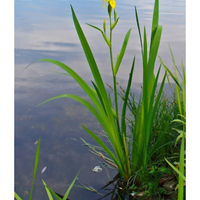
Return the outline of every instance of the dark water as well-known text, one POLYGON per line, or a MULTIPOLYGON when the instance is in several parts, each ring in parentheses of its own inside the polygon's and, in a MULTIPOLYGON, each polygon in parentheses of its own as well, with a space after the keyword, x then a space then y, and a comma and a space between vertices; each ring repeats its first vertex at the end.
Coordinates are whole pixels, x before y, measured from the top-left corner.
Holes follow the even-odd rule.
MULTIPOLYGON (((102 129, 98 123, 85 107, 69 99, 60 99, 52 101, 38 107, 36 105, 51 97, 64 93, 75 94, 87 98, 75 82, 69 77, 47 71, 50 70, 62 72, 59 68, 53 65, 39 62, 32 65, 24 71, 20 73, 27 65, 40 58, 50 58, 58 60, 65 63, 81 75, 88 84, 92 78, 90 71, 75 30, 71 16, 70 4, 72 4, 93 52, 105 83, 112 84, 109 57, 108 58, 109 51, 102 38, 100 33, 85 24, 89 23, 101 28, 104 16, 108 22, 106 9, 102 10, 102 1, 98 0, 95 1, 89 0, 80 1, 76 0, 65 0, 59 1, 47 0, 16 0, 15 3, 15 191, 28 200, 28 192, 30 192, 33 172, 36 147, 34 143, 41 136, 40 159, 33 194, 33 199, 42 200, 47 198, 41 179, 45 180, 48 186, 58 193, 64 194, 70 184, 80 169, 79 181, 98 190, 110 180, 105 169, 100 173, 95 173, 90 170, 95 166, 99 165, 101 160, 90 152, 87 147, 83 146, 80 137, 90 143, 96 144, 81 127, 81 123, 99 135, 102 129), (41 170, 47 165, 47 170, 41 175, 41 170)), ((120 2, 116 1, 117 5, 116 9, 120 19, 118 24, 113 33, 114 60, 120 49, 125 35, 129 28, 132 28, 131 36, 123 62, 118 74, 118 81, 120 85, 125 86, 132 61, 134 55, 136 55, 136 65, 133 78, 132 91, 139 95, 142 78, 142 71, 139 39, 135 20, 134 9, 134 5, 137 6, 141 27, 146 26, 148 35, 150 35, 151 21, 154 0, 139 1, 129 0, 125 0, 120 2)), ((185 1, 162 0, 160 4, 160 24, 163 25, 163 31, 159 54, 170 69, 173 69, 168 44, 171 47, 178 67, 180 67, 181 58, 185 64, 185 1)), ((92 200, 99 198, 98 194, 87 191, 78 187, 74 187, 71 192, 69 197, 73 200, 79 199, 92 200)), ((117 172, 112 169, 107 169, 111 179, 117 172)))

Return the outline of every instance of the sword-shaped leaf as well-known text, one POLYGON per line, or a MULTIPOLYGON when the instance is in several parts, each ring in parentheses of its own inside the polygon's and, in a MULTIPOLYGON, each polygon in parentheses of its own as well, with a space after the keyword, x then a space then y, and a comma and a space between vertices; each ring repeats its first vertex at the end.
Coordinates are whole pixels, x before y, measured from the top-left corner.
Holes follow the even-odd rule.
POLYGON ((122 60, 127 46, 131 31, 131 30, 130 28, 126 35, 121 49, 120 53, 117 57, 117 59, 114 69, 114 76, 116 76, 120 65, 122 60))

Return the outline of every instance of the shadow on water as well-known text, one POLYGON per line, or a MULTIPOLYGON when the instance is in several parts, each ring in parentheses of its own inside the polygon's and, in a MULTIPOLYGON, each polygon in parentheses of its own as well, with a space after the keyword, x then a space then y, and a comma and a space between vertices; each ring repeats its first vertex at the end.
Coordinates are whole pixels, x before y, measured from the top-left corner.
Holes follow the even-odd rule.
MULTIPOLYGON (((31 66, 22 73, 20 73, 25 67, 36 59, 45 58, 52 58, 63 62, 71 66, 89 83, 91 78, 88 69, 87 63, 75 32, 71 17, 69 1, 59 1, 56 3, 52 1, 24 1, 16 0, 15 3, 15 191, 21 196, 27 199, 30 191, 34 167, 36 146, 35 142, 41 137, 41 142, 39 164, 33 192, 33 199, 42 200, 47 199, 47 195, 42 183, 41 179, 45 180, 48 186, 59 194, 64 194, 70 184, 80 169, 79 181, 84 184, 91 186, 101 193, 105 194, 108 192, 100 189, 118 173, 115 169, 106 168, 100 173, 94 173, 92 170, 95 166, 100 165, 103 160, 91 153, 88 147, 84 146, 80 138, 82 138, 89 143, 96 144, 88 135, 80 125, 83 124, 90 129, 100 135, 102 130, 96 119, 91 114, 88 110, 81 105, 69 99, 61 99, 52 101, 38 107, 36 105, 51 97, 61 94, 70 93, 84 97, 83 93, 74 81, 68 77, 42 70, 42 69, 58 71, 59 69, 51 65, 46 68, 46 64, 36 63, 31 66), (42 174, 41 171, 47 165, 46 171, 42 174)), ((164 1, 161 5, 161 15, 160 19, 164 28, 163 31, 163 40, 160 52, 160 56, 169 63, 170 55, 168 48, 169 43, 174 50, 176 60, 184 59, 185 48, 184 33, 185 26, 184 15, 184 1, 170 1, 171 5, 167 6, 169 1, 164 1), (170 17, 166 16, 168 12, 172 12, 170 17), (175 3, 175 7, 170 7, 175 3)), ((88 7, 77 0, 71 2, 75 9, 96 57, 105 82, 110 84, 110 76, 107 69, 109 62, 107 58, 107 49, 102 45, 102 41, 97 41, 96 38, 101 36, 95 31, 85 25, 86 22, 93 24, 100 27, 105 14, 104 10, 101 7, 103 2, 95 1, 87 1, 88 7), (93 15, 92 19, 89 15, 93 15)), ((119 44, 116 49, 119 49, 126 31, 131 27, 135 26, 134 17, 134 5, 138 6, 141 23, 149 24, 149 20, 151 16, 153 1, 134 1, 125 0, 123 4, 119 4, 119 15, 121 20, 114 39, 119 40, 119 44)), ((133 79, 133 92, 139 95, 140 91, 141 73, 141 59, 139 41, 137 32, 133 31, 133 37, 124 62, 124 69, 119 71, 119 82, 122 87, 126 85, 128 75, 130 66, 134 53, 138 57, 136 70, 133 79)), ((70 193, 69 199, 74 200, 92 200, 100 198, 101 196, 78 187, 74 187, 70 193)))

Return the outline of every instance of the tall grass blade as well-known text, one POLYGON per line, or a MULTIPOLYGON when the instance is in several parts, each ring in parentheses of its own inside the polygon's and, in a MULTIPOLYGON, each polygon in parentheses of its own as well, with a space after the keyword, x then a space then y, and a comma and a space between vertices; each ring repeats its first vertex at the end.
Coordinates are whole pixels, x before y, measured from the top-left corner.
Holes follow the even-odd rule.
MULTIPOLYGON (((108 116, 109 121, 111 130, 112 132, 109 136, 113 137, 115 138, 120 136, 118 136, 113 135, 117 133, 117 130, 114 117, 113 118, 112 106, 111 102, 108 97, 107 93, 100 74, 91 50, 90 48, 83 32, 78 21, 73 9, 71 5, 72 15, 75 27, 81 43, 89 65, 92 73, 95 80, 96 85, 100 93, 104 103, 103 103, 105 107, 107 116, 108 116)), ((112 143, 114 143, 113 142, 112 138, 110 138, 112 143)), ((115 151, 118 151, 118 149, 115 149, 115 151)), ((122 151, 120 154, 121 154, 122 157, 122 151)))
MULTIPOLYGON (((105 114, 105 112, 97 98, 95 93, 93 92, 95 91, 90 88, 80 76, 69 67, 66 65, 58 61, 50 59, 40 59, 34 62, 41 61, 48 62, 56 65, 63 69, 71 75, 82 88, 94 104, 97 109, 99 112, 101 116, 105 123, 107 123, 107 126, 110 126, 109 122, 105 119, 107 119, 106 113, 107 115, 107 111, 105 114)), ((111 107, 109 107, 110 115, 111 116, 113 116, 112 112, 111 107)), ((109 100, 108 99, 110 105, 111 104, 109 100)), ((52 97, 51 100, 53 99, 52 97)), ((101 95, 102 97, 102 94, 101 95)), ((104 103, 105 105, 105 102, 104 103)))
POLYGON ((185 117, 186 111, 186 80, 185 71, 183 63, 183 60, 182 63, 182 70, 183 74, 182 87, 182 95, 183 109, 183 114, 185 117))
MULTIPOLYGON (((106 117, 109 124, 109 132, 107 132, 109 138, 111 142, 113 148, 116 154, 117 158, 112 158, 117 166, 118 166, 120 171, 122 171, 125 169, 124 162, 125 158, 124 157, 123 147, 121 147, 121 138, 119 135, 118 128, 116 124, 119 121, 115 121, 115 117, 113 116, 112 105, 110 100, 105 89, 102 79, 95 61, 92 52, 90 48, 83 32, 77 19, 73 9, 71 5, 72 15, 73 19, 76 30, 83 48, 85 54, 92 73, 95 80, 96 85, 101 95, 103 102, 103 104, 105 107, 107 117, 106 117)), ((122 177, 124 173, 123 171, 122 175, 122 177)), ((107 151, 108 155, 110 152, 108 153, 107 151)), ((103 108, 102 109, 104 112, 103 108)))
POLYGON ((107 95, 102 79, 100 74, 95 60, 91 50, 83 32, 76 16, 72 6, 71 7, 72 15, 75 27, 81 43, 83 49, 89 65, 94 78, 98 88, 99 88, 99 91, 101 91, 103 97, 105 95, 104 101, 106 101, 105 104, 108 104, 110 107, 110 103, 108 103, 107 95))
POLYGON ((136 115, 134 129, 132 133, 132 150, 131 157, 132 155, 131 162, 131 168, 133 172, 138 170, 138 166, 139 168, 141 161, 142 163, 144 141, 143 135, 144 121, 143 111, 142 100, 142 96, 139 101, 136 113, 137 113, 136 115))
POLYGON ((43 102, 38 105, 39 106, 52 100, 54 100, 60 98, 70 98, 76 100, 78 102, 79 102, 87 108, 88 108, 88 109, 97 119, 104 128, 106 130, 107 130, 105 122, 105 120, 103 120, 99 114, 93 106, 85 100, 78 96, 70 94, 61 94, 63 95, 59 95, 51 98, 43 102))
POLYGON ((159 25, 156 30, 155 33, 153 40, 151 46, 152 44, 152 49, 151 47, 149 55, 148 68, 148 74, 151 74, 149 75, 153 74, 154 67, 155 61, 157 57, 157 53, 159 48, 160 42, 162 31, 162 26, 159 25))
POLYGON ((120 169, 118 170, 122 170, 120 168, 120 164, 118 160, 116 158, 112 152, 105 144, 100 138, 86 127, 82 125, 82 126, 90 135, 105 151, 111 158, 115 163, 118 167, 120 169))
POLYGON ((14 193, 14 197, 18 200, 22 200, 22 198, 20 198, 18 194, 15 192, 14 193))
POLYGON ((80 172, 80 170, 70 185, 65 194, 63 198, 63 200, 67 199, 68 196, 77 178, 80 172))
POLYGON ((29 200, 31 200, 32 196, 33 188, 36 175, 38 166, 39 158, 40 144, 40 138, 39 138, 37 146, 36 154, 35 159, 35 164, 33 177, 31 191, 30 190, 29 200))
POLYGON ((147 64, 148 60, 147 55, 147 42, 146 29, 144 26, 144 43, 143 43, 144 45, 143 50, 144 48, 143 59, 143 97, 142 101, 143 113, 141 113, 144 117, 144 121, 146 121, 148 109, 148 103, 149 105, 148 100, 149 102, 148 97, 148 88, 149 90, 148 86, 149 82, 148 84, 148 68, 147 64))
POLYGON ((93 87, 94 87, 100 102, 101 102, 101 104, 103 108, 105 113, 106 113, 106 112, 103 100, 101 96, 101 92, 100 94, 99 90, 96 85, 93 81, 91 81, 93 85, 93 87))
MULTIPOLYGON (((46 194, 53 194, 51 195, 50 196, 51 198, 52 196, 52 195, 58 200, 62 200, 52 189, 48 187, 44 181, 42 180, 45 184, 44 185, 47 192, 47 190, 50 191, 46 194)), ((47 196, 49 197, 49 195, 47 196)))
POLYGON ((153 48, 152 45, 156 31, 157 27, 158 27, 159 17, 159 0, 155 0, 154 7, 153 17, 152 22, 151 39, 150 50, 153 48))
POLYGON ((52 194, 57 200, 65 200, 67 199, 72 188, 73 187, 76 180, 80 172, 80 170, 70 185, 62 199, 50 188, 48 187, 44 181, 45 180, 42 180, 46 190, 47 194, 49 198, 49 200, 53 200, 52 194))
POLYGON ((180 138, 182 138, 180 152, 180 169, 178 170, 170 163, 166 160, 171 167, 179 174, 179 179, 178 196, 178 200, 182 200, 184 197, 184 181, 186 180, 185 178, 184 171, 185 173, 184 164, 184 157, 185 151, 184 153, 185 139, 186 134, 185 129, 185 124, 186 116, 185 118, 186 112, 186 87, 185 70, 182 61, 182 70, 183 74, 182 81, 182 88, 179 83, 178 72, 180 73, 175 63, 174 57, 172 51, 170 47, 169 46, 172 59, 174 66, 174 76, 172 73, 164 64, 161 58, 160 59, 161 63, 164 67, 165 69, 170 75, 175 82, 176 84, 176 92, 177 102, 179 110, 179 115, 181 116, 182 120, 178 119, 172 121, 174 122, 175 121, 180 123, 183 124, 183 130, 176 129, 174 128, 179 134, 179 136, 177 137, 175 145, 180 138), (182 90, 182 95, 181 93, 182 90))
MULTIPOLYGON (((165 81, 167 74, 166 72, 165 74, 162 81, 159 91, 157 95, 156 100, 152 108, 154 109, 149 111, 150 114, 150 111, 152 111, 152 117, 150 118, 151 120, 151 124, 153 124, 153 120, 155 117, 157 110, 161 97, 161 95, 162 95, 165 82, 165 81)), ((156 85, 158 80, 158 76, 157 75, 157 81, 156 79, 154 87, 156 90, 156 85)), ((152 99, 154 98, 153 95, 154 94, 155 94, 155 90, 154 89, 154 93, 152 93, 151 99, 152 97, 152 99)))
POLYGON ((143 57, 143 50, 142 37, 140 29, 140 26, 137 12, 136 5, 135 7, 135 13, 137 26, 139 34, 140 42, 142 54, 143 57))
MULTIPOLYGON (((184 174, 184 154, 185 138, 185 134, 183 134, 181 143, 180 156, 180 173, 183 174, 184 174)), ((180 174, 179 177, 179 183, 178 196, 178 200, 182 200, 184 196, 184 180, 182 176, 180 174)))
POLYGON ((114 69, 114 76, 116 76, 120 65, 122 60, 127 46, 131 31, 131 30, 130 28, 126 35, 124 39, 124 41, 119 55, 118 55, 116 63, 114 69))
MULTIPOLYGON (((158 109, 158 106, 160 101, 164 86, 166 77, 167 75, 167 73, 165 73, 165 74, 162 81, 159 91, 157 95, 157 97, 154 103, 153 104, 153 100, 155 92, 156 86, 158 79, 159 72, 161 67, 160 66, 158 73, 158 75, 157 75, 154 87, 154 93, 152 93, 151 100, 152 101, 150 111, 149 109, 149 114, 148 116, 150 120, 149 128, 150 130, 152 129, 153 121, 155 118, 156 113, 158 109)), ((149 151, 149 155, 151 156, 157 151, 156 148, 159 148, 159 143, 154 143, 156 144, 152 146, 149 151)), ((162 137, 161 135, 160 137, 162 137)), ((159 142, 159 139, 158 140, 159 142)))
POLYGON ((177 79, 169 69, 164 63, 160 56, 158 56, 160 61, 164 68, 170 75, 177 85, 178 85, 179 89, 183 89, 182 88, 179 83, 177 79))
MULTIPOLYGON (((153 112, 154 109, 157 110, 157 107, 155 107, 154 102, 154 98, 156 90, 156 88, 160 72, 160 68, 159 68, 152 90, 152 91, 150 96, 146 96, 147 100, 146 99, 147 103, 146 109, 148 110, 143 114, 147 116, 145 117, 144 115, 145 128, 146 126, 145 131, 145 148, 148 152, 148 147, 150 135, 153 121, 150 119, 154 119, 153 112)), ((145 99, 143 99, 144 101, 145 103, 145 99)), ((144 108, 145 110, 145 107, 144 108)), ((146 153, 147 155, 147 152, 146 153)), ((146 158, 146 155, 145 156, 146 158)))
POLYGON ((183 174, 174 166, 165 158, 166 161, 173 169, 175 171, 180 175, 178 176, 181 176, 184 181, 186 181, 186 177, 183 175, 185 174, 183 174))
POLYGON ((125 95, 124 100, 122 111, 121 118, 121 132, 123 135, 124 133, 126 138, 126 125, 125 119, 127 104, 129 92, 130 92, 131 84, 133 73, 135 62, 135 57, 134 57, 132 65, 130 75, 129 73, 129 78, 127 87, 125 95))
POLYGON ((171 54, 171 57, 172 57, 172 61, 174 65, 174 68, 176 68, 176 71, 178 71, 176 72, 176 75, 178 77, 178 73, 179 73, 180 76, 182 78, 182 76, 179 70, 177 67, 175 63, 175 59, 174 58, 173 52, 172 52, 171 47, 169 46, 169 49, 171 54), (177 72, 179 72, 177 73, 177 72))
POLYGON ((44 180, 42 180, 44 186, 48 196, 49 200, 54 200, 49 189, 48 188, 44 180))

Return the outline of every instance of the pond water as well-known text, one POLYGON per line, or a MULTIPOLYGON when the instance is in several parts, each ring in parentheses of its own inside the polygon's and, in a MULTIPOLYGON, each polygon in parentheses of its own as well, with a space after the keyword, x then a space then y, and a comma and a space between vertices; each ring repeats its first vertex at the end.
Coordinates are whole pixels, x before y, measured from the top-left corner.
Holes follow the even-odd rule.
MULTIPOLYGON (((102 0, 62 0, 58 1, 50 0, 15 0, 15 191, 27 200, 30 192, 34 166, 36 147, 35 142, 41 137, 40 159, 33 192, 33 199, 41 200, 48 199, 41 180, 42 179, 57 193, 64 194, 70 184, 80 169, 79 181, 98 190, 108 182, 117 172, 113 169, 106 168, 100 173, 93 173, 91 169, 100 164, 101 159, 90 152, 80 139, 81 138, 92 144, 96 144, 81 127, 81 123, 96 133, 101 134, 102 128, 86 108, 70 99, 58 99, 36 107, 40 103, 49 98, 57 95, 66 93, 78 95, 87 98, 75 82, 69 77, 47 71, 50 70, 62 72, 59 68, 53 65, 39 62, 33 64, 21 73, 27 65, 40 58, 50 58, 58 60, 73 68, 88 84, 92 78, 90 71, 72 21, 70 3, 73 7, 90 45, 105 83, 112 85, 109 57, 109 51, 100 33, 84 23, 89 23, 101 28, 104 18, 108 21, 106 9, 102 9, 102 0), (46 171, 41 174, 41 170, 47 165, 46 171)), ((120 50, 126 32, 132 27, 131 37, 118 75, 118 81, 121 86, 125 87, 134 54, 136 58, 136 62, 133 79, 132 90, 136 95, 140 94, 142 78, 141 53, 134 11, 134 6, 137 6, 141 27, 146 26, 148 35, 150 35, 153 6, 154 0, 125 0, 120 2, 116 0, 117 6, 117 13, 120 19, 113 33, 114 59, 120 50)), ((163 31, 160 48, 158 53, 169 68, 173 68, 168 44, 172 49, 178 68, 182 59, 185 64, 185 0, 161 0, 160 5, 160 23, 163 27, 163 31)), ((78 199, 92 200, 100 198, 98 194, 90 192, 75 186, 68 197, 72 200, 78 199)), ((105 194, 107 191, 99 191, 105 194)), ((158 70, 159 61, 156 67, 158 70)))

